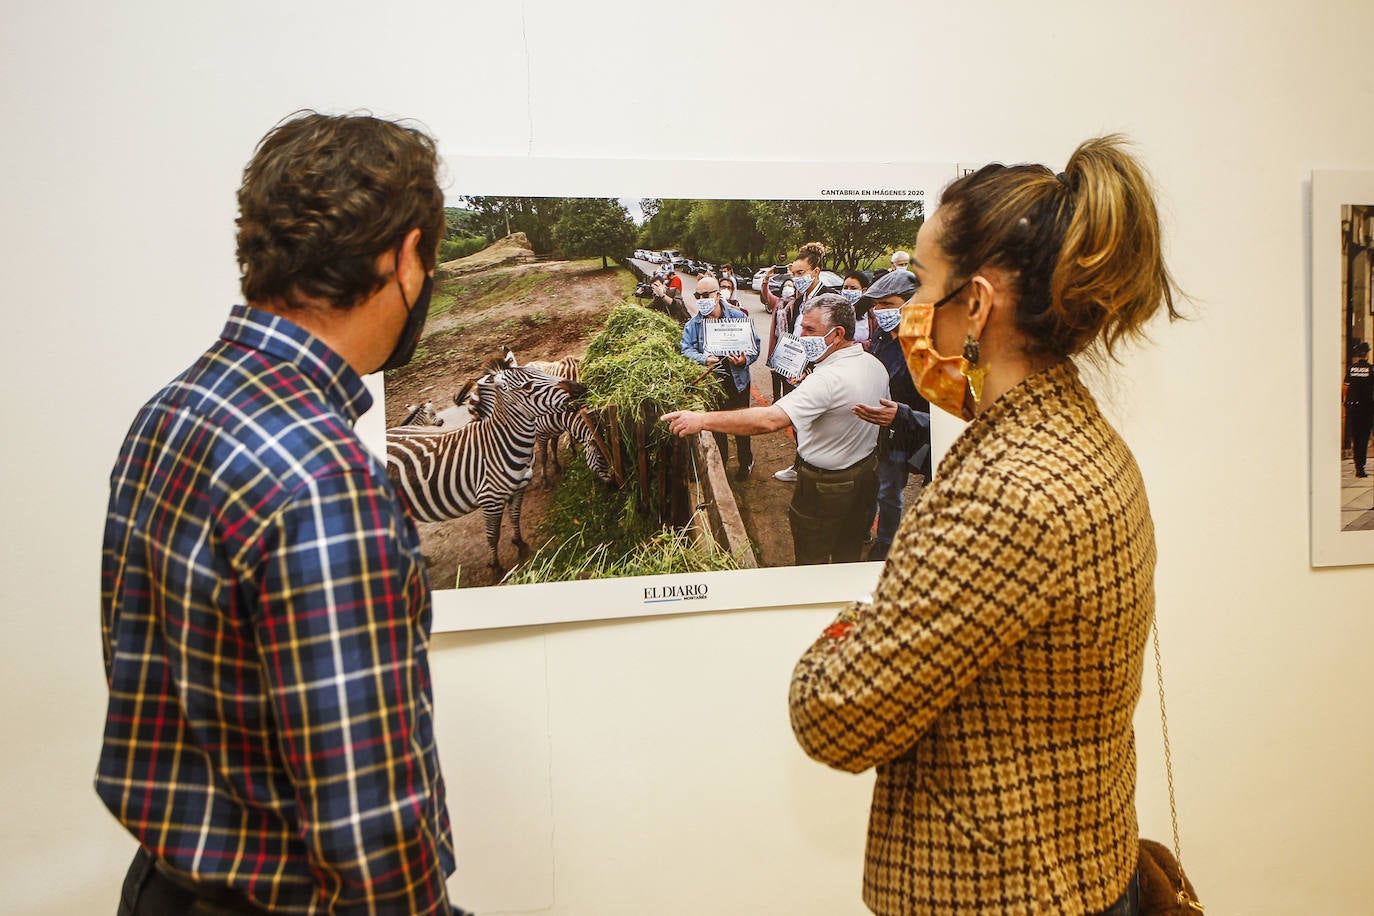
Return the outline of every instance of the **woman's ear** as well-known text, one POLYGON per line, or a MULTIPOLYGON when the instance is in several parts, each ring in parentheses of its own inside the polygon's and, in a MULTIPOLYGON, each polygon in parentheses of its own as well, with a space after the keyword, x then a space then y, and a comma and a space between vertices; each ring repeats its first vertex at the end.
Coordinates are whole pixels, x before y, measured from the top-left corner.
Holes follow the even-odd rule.
POLYGON ((970 331, 975 338, 981 339, 984 330, 991 314, 993 306, 998 294, 998 288, 992 279, 982 273, 974 275, 970 282, 970 298, 968 308, 970 331))

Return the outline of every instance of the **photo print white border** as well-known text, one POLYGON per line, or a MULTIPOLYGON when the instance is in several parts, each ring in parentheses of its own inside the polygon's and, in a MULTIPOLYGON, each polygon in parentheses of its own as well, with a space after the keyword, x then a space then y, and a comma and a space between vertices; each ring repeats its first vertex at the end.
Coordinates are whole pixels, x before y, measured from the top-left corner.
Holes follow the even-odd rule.
MULTIPOLYGON (((957 164, 755 162, 642 160, 595 160, 446 157, 449 205, 455 205, 458 195, 479 196, 752 199, 924 199, 928 218, 943 188, 960 173, 957 164)), ((434 591, 434 632, 441 632, 605 619, 839 603, 867 595, 876 584, 880 563, 867 562, 817 566, 794 566, 679 575, 613 578, 584 581, 440 589, 434 591)), ((383 460, 386 452, 382 375, 376 373, 367 380, 377 403, 357 424, 361 437, 383 460)), ((936 465, 963 426, 955 418, 933 416, 933 459, 936 465)))
POLYGON ((1314 171, 1312 175, 1311 237, 1311 312, 1309 348, 1310 430, 1310 564, 1315 567, 1374 564, 1374 530, 1342 531, 1343 506, 1342 467, 1343 432, 1341 426, 1341 388, 1349 354, 1342 352, 1343 329, 1342 206, 1374 204, 1374 171, 1314 171))

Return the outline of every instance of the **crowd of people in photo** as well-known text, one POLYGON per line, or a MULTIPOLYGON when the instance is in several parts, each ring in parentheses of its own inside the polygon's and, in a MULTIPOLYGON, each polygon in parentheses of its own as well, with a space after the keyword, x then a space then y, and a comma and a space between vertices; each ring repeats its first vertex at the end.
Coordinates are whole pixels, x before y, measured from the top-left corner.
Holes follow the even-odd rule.
POLYGON ((665 417, 673 433, 684 436, 709 429, 728 468, 730 436, 736 441, 735 480, 748 481, 755 467, 750 437, 791 427, 797 445, 793 462, 772 472, 777 481, 796 484, 788 513, 796 565, 885 559, 903 512, 903 491, 914 472, 930 480, 929 403, 916 390, 896 334, 902 308, 918 288, 907 251, 894 251, 887 267, 874 272, 854 269, 842 275, 825 270, 826 247, 815 241, 803 244, 792 262, 761 270, 756 283, 759 302, 768 318, 765 348, 746 306, 738 297, 739 284, 731 264, 701 273, 689 303, 671 256, 646 280, 647 305, 682 322, 681 353, 713 371, 722 393, 721 410, 709 412, 675 412, 665 417), (707 343, 707 323, 724 321, 745 325, 753 347, 715 353, 707 343), (771 371, 771 399, 753 387, 750 369, 761 358, 771 371), (805 352, 801 362, 773 359, 782 343, 805 352))

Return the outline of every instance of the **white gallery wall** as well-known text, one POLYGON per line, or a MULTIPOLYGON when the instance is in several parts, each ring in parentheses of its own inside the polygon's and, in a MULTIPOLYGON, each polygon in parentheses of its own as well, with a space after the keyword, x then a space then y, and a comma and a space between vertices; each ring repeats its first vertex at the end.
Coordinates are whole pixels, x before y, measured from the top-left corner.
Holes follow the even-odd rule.
MULTIPOLYGON (((1374 891, 1369 825, 1374 818, 1374 566, 1313 571, 1307 563, 1308 172, 1315 168, 1374 169, 1374 4, 1338 0, 1302 4, 1017 2, 580 3, 130 2, 7 2, 0 37, 4 386, 3 595, 0 880, 6 913, 110 913, 133 846, 90 789, 105 710, 99 635, 99 557, 108 470, 133 411, 212 340, 238 293, 233 248, 234 190, 257 138, 298 107, 416 117, 435 129, 445 154, 663 159, 1041 161, 1060 169, 1078 140, 1112 130, 1130 133, 1158 182, 1172 266, 1191 298, 1189 322, 1156 328, 1154 346, 1132 352, 1097 387, 1144 468, 1159 540, 1158 592, 1185 859, 1211 914, 1366 913, 1374 891)), ((483 914, 857 914, 869 777, 832 773, 801 755, 786 723, 790 667, 833 610, 801 608, 438 635, 432 651, 441 747, 462 864, 450 885, 455 899, 483 914)), ((1166 840, 1170 822, 1151 684, 1139 712, 1141 830, 1166 840)))

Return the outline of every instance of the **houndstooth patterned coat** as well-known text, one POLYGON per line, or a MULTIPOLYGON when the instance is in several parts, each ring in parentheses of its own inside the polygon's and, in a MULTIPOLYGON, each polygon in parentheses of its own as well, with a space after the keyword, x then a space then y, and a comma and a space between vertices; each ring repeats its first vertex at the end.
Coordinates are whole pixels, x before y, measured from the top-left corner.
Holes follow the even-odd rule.
POLYGON ((1086 914, 1104 909, 1121 895, 1136 865, 1135 752, 1132 719, 1140 691, 1144 643, 1153 614, 1155 549, 1152 525, 1140 472, 1125 444, 1102 416, 1070 360, 1025 380, 972 422, 943 461, 934 480, 902 523, 870 606, 849 607, 801 659, 793 675, 790 700, 793 731, 809 756, 852 773, 877 767, 864 874, 864 900, 878 914, 1086 914))

